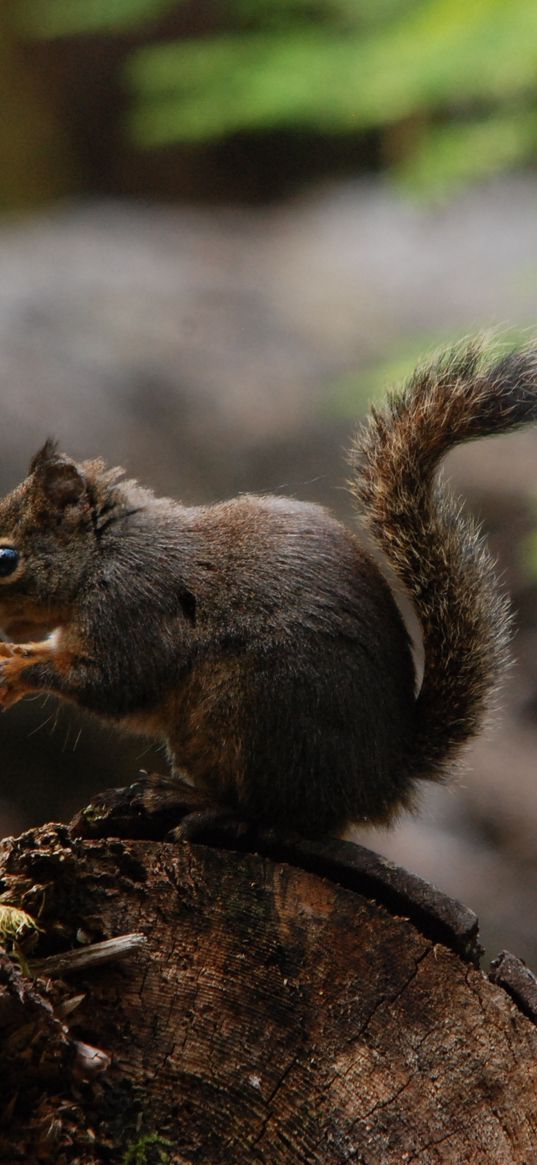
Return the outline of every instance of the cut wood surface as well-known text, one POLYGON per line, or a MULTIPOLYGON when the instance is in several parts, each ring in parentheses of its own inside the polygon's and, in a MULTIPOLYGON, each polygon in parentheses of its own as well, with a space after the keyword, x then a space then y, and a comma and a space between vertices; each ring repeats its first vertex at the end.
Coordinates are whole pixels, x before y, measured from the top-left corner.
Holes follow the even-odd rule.
POLYGON ((461 1162, 537 1164, 537 1029, 530 1017, 534 978, 506 956, 494 984, 477 968, 474 917, 403 872, 350 844, 296 847, 281 858, 196 844, 124 839, 76 840, 65 826, 50 826, 4 842, 0 848, 0 875, 10 901, 36 916, 41 930, 21 969, 5 956, 0 966, 1 1160, 10 1163, 202 1163, 206 1165, 320 1165, 461 1162), (117 961, 79 966, 60 963, 61 980, 49 973, 44 958, 131 933, 146 935, 117 961), (518 1002, 507 993, 516 979, 518 1002))

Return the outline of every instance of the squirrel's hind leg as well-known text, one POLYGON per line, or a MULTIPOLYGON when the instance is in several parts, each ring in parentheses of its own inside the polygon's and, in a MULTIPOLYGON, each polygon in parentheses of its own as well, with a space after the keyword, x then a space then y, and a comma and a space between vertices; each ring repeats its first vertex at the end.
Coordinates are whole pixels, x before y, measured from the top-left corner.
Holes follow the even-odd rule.
POLYGON ((237 841, 251 833, 254 828, 253 824, 240 816, 232 809, 213 805, 205 808, 189 812, 183 819, 180 824, 171 830, 168 835, 169 840, 180 841, 185 840, 207 844, 216 844, 237 841))
POLYGON ((92 803, 81 810, 71 822, 71 830, 75 835, 85 837, 103 837, 116 836, 157 840, 165 838, 181 820, 207 812, 214 812, 215 807, 205 794, 174 775, 140 773, 139 777, 131 786, 109 789, 96 795, 92 803))
POLYGON ((240 814, 240 809, 218 805, 203 792, 188 784, 177 775, 149 774, 141 772, 138 780, 128 787, 110 789, 98 794, 91 803, 77 814, 69 825, 74 836, 94 838, 115 836, 133 839, 187 841, 208 845, 241 847, 241 843, 248 847, 253 840, 271 842, 281 841, 292 842, 298 838, 298 833, 271 829, 240 814))

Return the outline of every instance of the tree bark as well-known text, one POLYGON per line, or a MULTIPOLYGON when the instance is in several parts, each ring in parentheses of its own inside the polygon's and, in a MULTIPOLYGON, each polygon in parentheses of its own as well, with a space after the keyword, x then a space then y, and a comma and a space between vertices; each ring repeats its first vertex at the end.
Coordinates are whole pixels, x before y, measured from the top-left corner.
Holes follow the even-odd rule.
POLYGON ((0 872, 7 899, 36 917, 40 930, 21 967, 5 954, 0 965, 0 1065, 2 1072, 0 1160, 10 1163, 169 1165, 301 1165, 469 1163, 529 1163, 537 1160, 537 1030, 534 1024, 535 978, 511 955, 499 960, 493 984, 479 969, 475 916, 412 876, 352 844, 268 846, 265 854, 158 840, 78 839, 64 826, 50 826, 4 842, 0 848, 0 872), (91 944, 133 932, 147 936, 107 964, 94 953, 91 944), (64 952, 86 949, 89 962, 81 967, 64 952))

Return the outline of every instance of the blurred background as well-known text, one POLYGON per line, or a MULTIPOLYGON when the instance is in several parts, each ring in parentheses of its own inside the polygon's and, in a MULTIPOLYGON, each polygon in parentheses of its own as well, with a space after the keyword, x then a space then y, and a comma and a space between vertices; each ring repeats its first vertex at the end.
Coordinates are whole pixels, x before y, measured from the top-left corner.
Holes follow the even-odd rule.
MULTIPOLYGON (((25 473, 30 457, 50 433, 76 458, 101 454, 152 486, 190 503, 217 499, 241 490, 278 491, 326 503, 350 522, 343 451, 366 404, 409 370, 417 356, 465 334, 501 327, 511 340, 534 332, 537 292, 537 7, 533 0, 376 0, 3 0, 0 11, 0 490, 10 489, 25 473)), ((424 876, 479 912, 489 957, 506 945, 537 967, 537 433, 528 433, 456 451, 445 471, 487 528, 517 611, 516 663, 504 692, 502 719, 469 753, 467 771, 450 789, 425 789, 420 817, 403 819, 393 832, 361 832, 359 839, 424 876)), ((99 789, 128 782, 139 768, 165 767, 164 756, 41 697, 3 716, 0 828, 13 833, 46 820, 66 819, 99 789)))

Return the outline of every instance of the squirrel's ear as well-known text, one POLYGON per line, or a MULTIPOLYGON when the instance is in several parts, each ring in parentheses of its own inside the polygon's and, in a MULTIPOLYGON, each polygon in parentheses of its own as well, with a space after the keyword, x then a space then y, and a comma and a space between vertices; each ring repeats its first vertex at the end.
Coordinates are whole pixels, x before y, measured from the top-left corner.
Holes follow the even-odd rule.
POLYGON ((75 462, 57 452, 57 444, 49 439, 43 447, 33 458, 30 467, 30 472, 33 476, 36 486, 45 497, 48 503, 60 509, 78 502, 86 490, 86 479, 75 462))
POLYGON ((31 475, 37 471, 41 470, 50 461, 58 458, 58 444, 54 439, 48 438, 40 450, 35 454, 30 463, 28 474, 31 475))

